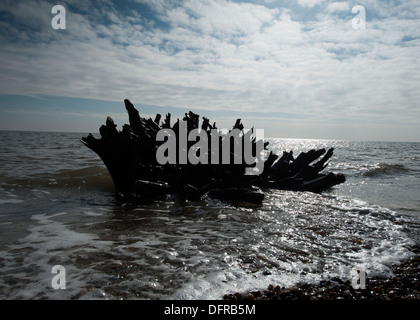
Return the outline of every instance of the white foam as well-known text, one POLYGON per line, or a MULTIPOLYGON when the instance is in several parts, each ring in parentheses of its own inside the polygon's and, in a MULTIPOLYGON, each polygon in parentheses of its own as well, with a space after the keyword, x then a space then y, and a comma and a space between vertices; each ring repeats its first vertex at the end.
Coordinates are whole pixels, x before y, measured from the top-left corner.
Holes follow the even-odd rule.
POLYGON ((53 215, 41 214, 33 215, 32 218, 36 223, 29 227, 29 234, 17 243, 10 246, 7 252, 2 253, 6 265, 8 270, 3 270, 10 278, 20 279, 16 286, 5 290, 8 294, 8 298, 15 299, 32 299, 36 298, 67 299, 78 295, 81 289, 86 286, 84 277, 90 273, 89 269, 81 270, 74 265, 73 256, 75 251, 79 250, 90 251, 106 250, 110 243, 103 241, 98 241, 93 235, 76 232, 68 228, 64 223, 54 220, 54 218, 65 215, 65 211, 53 215), (66 271, 68 284, 65 290, 53 290, 51 283, 54 276, 51 272, 53 265, 63 265, 66 271), (23 261, 17 263, 15 257, 15 253, 21 253, 25 252, 24 256, 18 254, 18 259, 23 261), (20 268, 25 271, 19 272, 20 268))
POLYGON ((269 284, 285 286, 290 286, 302 281, 310 282, 335 276, 350 280, 352 269, 356 266, 364 267, 370 277, 376 274, 389 275, 391 264, 409 255, 408 247, 413 243, 404 232, 404 227, 394 223, 398 217, 388 210, 358 200, 305 193, 272 193, 262 208, 250 210, 241 210, 226 206, 219 209, 201 207, 197 209, 189 207, 186 213, 143 210, 129 211, 129 215, 118 215, 100 208, 96 210, 85 208, 75 218, 70 212, 58 212, 54 214, 36 214, 32 216, 33 225, 28 227, 28 235, 1 253, 4 278, 17 282, 16 286, 5 289, 4 293, 10 298, 45 298, 64 299, 76 297, 82 299, 116 299, 135 292, 142 298, 207 299, 221 299, 224 294, 266 288, 269 284), (66 290, 52 290, 51 285, 51 268, 58 263, 66 268, 68 284, 66 290))
MULTIPOLYGON (((260 235, 264 244, 255 243, 254 248, 259 249, 262 245, 266 246, 265 251, 254 256, 262 262, 262 266, 269 266, 267 276, 259 269, 255 273, 237 263, 229 264, 227 269, 214 272, 195 281, 186 284, 168 298, 181 299, 220 299, 225 293, 244 292, 254 289, 265 289, 269 284, 285 286, 290 286, 300 282, 313 282, 324 278, 339 277, 344 280, 352 278, 354 267, 364 268, 369 276, 377 276, 388 277, 392 275, 390 265, 413 255, 408 249, 414 242, 404 232, 404 227, 396 224, 389 218, 396 214, 387 209, 376 206, 370 206, 366 202, 357 200, 328 197, 334 205, 327 205, 331 210, 325 213, 313 216, 300 213, 288 202, 282 203, 290 212, 293 227, 270 226, 271 230, 278 230, 278 236, 272 231, 260 235), (294 244, 290 243, 295 234, 303 233, 301 227, 317 227, 322 232, 328 232, 322 237, 312 237, 314 243, 306 243, 294 244), (275 248, 284 250, 288 253, 285 261, 281 261, 278 256, 270 254, 275 248), (307 220, 302 224, 296 223, 303 219, 307 220), (355 244, 351 246, 353 239, 355 244)), ((321 202, 326 205, 318 195, 314 195, 313 203, 321 202)), ((277 221, 270 221, 268 213, 264 218, 271 224, 277 221)), ((254 236, 258 239, 259 230, 254 236)), ((307 200, 308 205, 312 202, 307 200)))

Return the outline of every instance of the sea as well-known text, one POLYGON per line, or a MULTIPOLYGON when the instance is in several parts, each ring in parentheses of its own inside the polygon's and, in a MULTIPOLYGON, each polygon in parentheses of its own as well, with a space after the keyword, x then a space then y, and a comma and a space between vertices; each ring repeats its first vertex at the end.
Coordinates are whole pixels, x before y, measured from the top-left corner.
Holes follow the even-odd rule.
POLYGON ((354 280, 356 270, 364 270, 367 277, 392 277, 391 266, 413 255, 413 246, 420 243, 420 143, 267 138, 269 149, 278 154, 293 150, 294 155, 313 149, 334 148, 334 155, 325 171, 345 174, 346 182, 322 193, 298 192, 266 189, 262 206, 229 203, 204 197, 198 201, 182 203, 169 199, 150 204, 124 203, 116 198, 113 182, 100 158, 80 142, 85 133, 20 132, 0 131, 0 299, 79 299, 83 300, 102 299, 149 299, 158 300, 181 299, 222 299, 224 294, 265 289, 270 284, 287 287, 303 282, 312 283, 337 277, 343 280, 354 280))

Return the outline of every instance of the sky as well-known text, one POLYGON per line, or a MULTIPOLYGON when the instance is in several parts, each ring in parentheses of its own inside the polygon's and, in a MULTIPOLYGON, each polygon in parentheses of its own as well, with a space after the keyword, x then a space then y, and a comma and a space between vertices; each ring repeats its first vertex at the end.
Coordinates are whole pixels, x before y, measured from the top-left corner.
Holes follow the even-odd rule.
POLYGON ((231 128, 239 117, 246 128, 264 129, 265 137, 325 139, 401 141, 420 141, 420 0, 395 1, 267 0, 239 1, 217 0, 161 0, 89 1, 71 0, 37 1, 1 0, 0 8, 0 130, 23 130, 97 133, 107 116, 111 116, 120 129, 128 120, 123 101, 129 98, 144 118, 170 112, 174 120, 190 110, 208 118, 220 128, 231 128), (51 12, 54 5, 63 5, 65 12, 51 12))

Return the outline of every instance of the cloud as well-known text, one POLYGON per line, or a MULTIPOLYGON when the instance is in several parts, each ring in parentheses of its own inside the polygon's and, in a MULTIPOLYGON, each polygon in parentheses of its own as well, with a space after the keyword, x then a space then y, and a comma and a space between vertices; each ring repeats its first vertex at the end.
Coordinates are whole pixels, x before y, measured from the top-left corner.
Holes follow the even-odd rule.
POLYGON ((303 115, 323 123, 338 121, 397 121, 409 123, 419 118, 420 82, 419 58, 420 34, 418 27, 420 7, 416 2, 406 2, 397 6, 377 1, 366 1, 365 5, 368 18, 366 30, 354 30, 351 23, 352 15, 348 2, 315 1, 301 0, 298 7, 284 7, 277 2, 266 5, 262 2, 204 1, 131 1, 123 5, 105 1, 93 2, 63 1, 67 9, 67 29, 58 31, 51 28, 51 2, 44 1, 32 2, 2 2, 1 10, 6 18, 1 21, 0 41, 2 45, 0 73, 0 92, 10 94, 39 94, 119 101, 129 97, 134 103, 213 111, 218 110, 231 110, 240 112, 287 113, 291 115, 303 115), (307 12, 306 19, 300 18, 298 12, 307 12))
POLYGON ((335 2, 328 4, 328 6, 326 7, 326 11, 330 13, 339 12, 350 12, 351 10, 349 5, 348 2, 335 2))
POLYGON ((303 7, 307 7, 311 8, 324 2, 324 0, 298 0, 298 4, 303 7))

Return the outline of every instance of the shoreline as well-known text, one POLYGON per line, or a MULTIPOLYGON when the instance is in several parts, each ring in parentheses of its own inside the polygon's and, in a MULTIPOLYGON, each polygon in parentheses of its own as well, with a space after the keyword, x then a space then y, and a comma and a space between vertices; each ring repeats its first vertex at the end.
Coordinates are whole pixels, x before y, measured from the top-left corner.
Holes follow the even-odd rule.
POLYGON ((300 301, 305 300, 365 300, 420 300, 420 246, 417 245, 412 248, 414 256, 404 260, 400 263, 391 266, 393 276, 389 278, 382 278, 378 277, 366 278, 366 289, 354 289, 350 280, 342 280, 336 277, 313 284, 307 283, 299 283, 292 287, 286 288, 271 284, 266 289, 254 290, 243 293, 236 292, 232 294, 225 294, 222 300, 296 300, 300 301))

